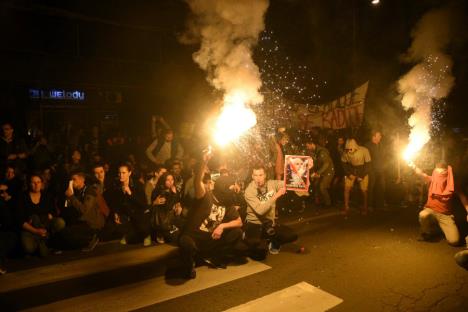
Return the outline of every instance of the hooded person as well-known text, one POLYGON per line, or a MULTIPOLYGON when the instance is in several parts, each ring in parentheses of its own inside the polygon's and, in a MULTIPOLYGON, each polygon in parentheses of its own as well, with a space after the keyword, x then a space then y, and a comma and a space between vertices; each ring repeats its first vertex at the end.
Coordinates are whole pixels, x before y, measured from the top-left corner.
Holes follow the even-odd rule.
POLYGON ((361 209, 361 215, 367 215, 367 195, 369 180, 368 174, 369 174, 371 159, 369 151, 366 147, 360 146, 357 143, 354 139, 348 139, 345 146, 345 150, 341 158, 342 163, 345 174, 344 197, 344 207, 342 212, 346 217, 349 213, 349 207, 350 193, 356 180, 359 184, 363 198, 363 205, 361 209))
POLYGON ((241 194, 241 188, 234 177, 228 175, 224 176, 220 176, 215 182, 213 190, 213 194, 219 202, 226 206, 232 206, 238 210, 243 206, 243 198, 241 194))
POLYGON ((459 245, 460 235, 456 225, 450 201, 454 194, 454 180, 452 167, 443 162, 440 162, 436 164, 431 176, 427 175, 420 168, 415 168, 415 173, 424 178, 429 185, 428 190, 428 197, 423 209, 419 214, 419 221, 421 228, 421 239, 427 241, 432 240, 438 231, 437 226, 441 229, 447 241, 451 245, 459 245))
MULTIPOLYGON (((228 256, 234 254, 240 249, 244 248, 242 241, 242 221, 236 209, 232 206, 227 206, 214 195, 214 186, 210 175, 207 173, 208 169, 207 165, 212 156, 211 150, 205 150, 194 177, 194 190, 195 197, 193 207, 189 210, 186 223, 179 238, 180 254, 183 267, 181 269, 184 278, 195 278, 196 274, 194 260, 201 257, 207 264, 217 267, 225 267, 226 263, 229 262, 228 256)), ((221 197, 223 199, 224 188, 221 188, 221 197)))

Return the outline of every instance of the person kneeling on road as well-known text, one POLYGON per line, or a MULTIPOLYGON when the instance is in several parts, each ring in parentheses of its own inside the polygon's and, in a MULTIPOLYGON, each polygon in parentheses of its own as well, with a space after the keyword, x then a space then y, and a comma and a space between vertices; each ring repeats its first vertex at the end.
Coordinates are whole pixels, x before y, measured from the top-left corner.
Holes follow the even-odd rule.
POLYGON ((448 244, 454 246, 459 245, 460 236, 459 231, 455 222, 452 206, 450 202, 454 194, 454 181, 452 167, 441 161, 436 164, 431 176, 424 173, 421 169, 417 168, 413 165, 416 174, 420 176, 429 184, 427 201, 423 209, 419 214, 419 220, 421 232, 421 240, 430 241, 434 239, 438 233, 438 227, 442 230, 448 244))
POLYGON ((283 181, 277 180, 267 180, 265 168, 262 166, 255 166, 252 171, 252 181, 245 190, 245 199, 247 203, 247 211, 245 231, 245 240, 250 250, 250 256, 256 260, 261 260, 265 258, 269 250, 271 254, 279 254, 280 246, 284 244, 296 241, 298 237, 291 228, 285 226, 281 226, 275 222, 275 218, 276 200, 286 193, 283 181))

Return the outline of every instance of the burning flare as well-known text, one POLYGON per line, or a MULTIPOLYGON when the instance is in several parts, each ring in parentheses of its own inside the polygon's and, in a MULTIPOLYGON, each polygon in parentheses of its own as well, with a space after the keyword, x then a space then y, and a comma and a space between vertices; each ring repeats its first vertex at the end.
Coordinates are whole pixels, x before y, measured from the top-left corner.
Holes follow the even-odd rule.
POLYGON ((247 99, 245 93, 238 91, 234 93, 226 96, 224 100, 224 105, 215 125, 214 134, 214 139, 217 144, 221 146, 224 146, 238 138, 245 132, 256 125, 256 115, 251 109, 246 106, 247 99))
POLYGON ((403 95, 402 103, 404 107, 412 107, 416 106, 414 112, 409 119, 408 122, 411 128, 408 144, 403 152, 402 158, 409 164, 412 164, 419 152, 430 139, 431 113, 432 99, 423 97, 420 95, 415 95, 410 92, 403 95))

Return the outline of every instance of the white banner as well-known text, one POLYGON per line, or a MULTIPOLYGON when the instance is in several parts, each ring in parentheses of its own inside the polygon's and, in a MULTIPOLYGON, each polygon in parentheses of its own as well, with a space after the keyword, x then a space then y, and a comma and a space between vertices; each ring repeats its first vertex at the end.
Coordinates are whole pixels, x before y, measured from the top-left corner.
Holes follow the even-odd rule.
POLYGON ((303 104, 293 103, 288 103, 286 115, 283 108, 273 105, 266 104, 264 108, 269 116, 269 118, 278 118, 283 122, 304 130, 310 129, 314 127, 338 129, 359 127, 363 120, 365 103, 368 87, 368 81, 351 92, 331 102, 319 105, 311 105, 307 106, 303 104))

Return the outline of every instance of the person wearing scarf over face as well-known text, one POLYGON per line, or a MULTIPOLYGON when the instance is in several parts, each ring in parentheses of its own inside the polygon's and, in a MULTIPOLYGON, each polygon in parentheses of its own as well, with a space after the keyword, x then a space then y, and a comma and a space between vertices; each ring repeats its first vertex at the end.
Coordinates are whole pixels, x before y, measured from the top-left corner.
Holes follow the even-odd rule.
POLYGON ((442 162, 438 162, 430 177, 421 171, 421 169, 414 167, 416 173, 425 179, 429 183, 428 198, 423 210, 419 214, 419 221, 421 228, 421 235, 422 240, 428 241, 432 240, 437 233, 437 229, 436 225, 438 225, 444 234, 448 244, 455 246, 459 244, 460 236, 458 229, 456 225, 450 201, 454 194, 454 181, 452 167, 442 162))

